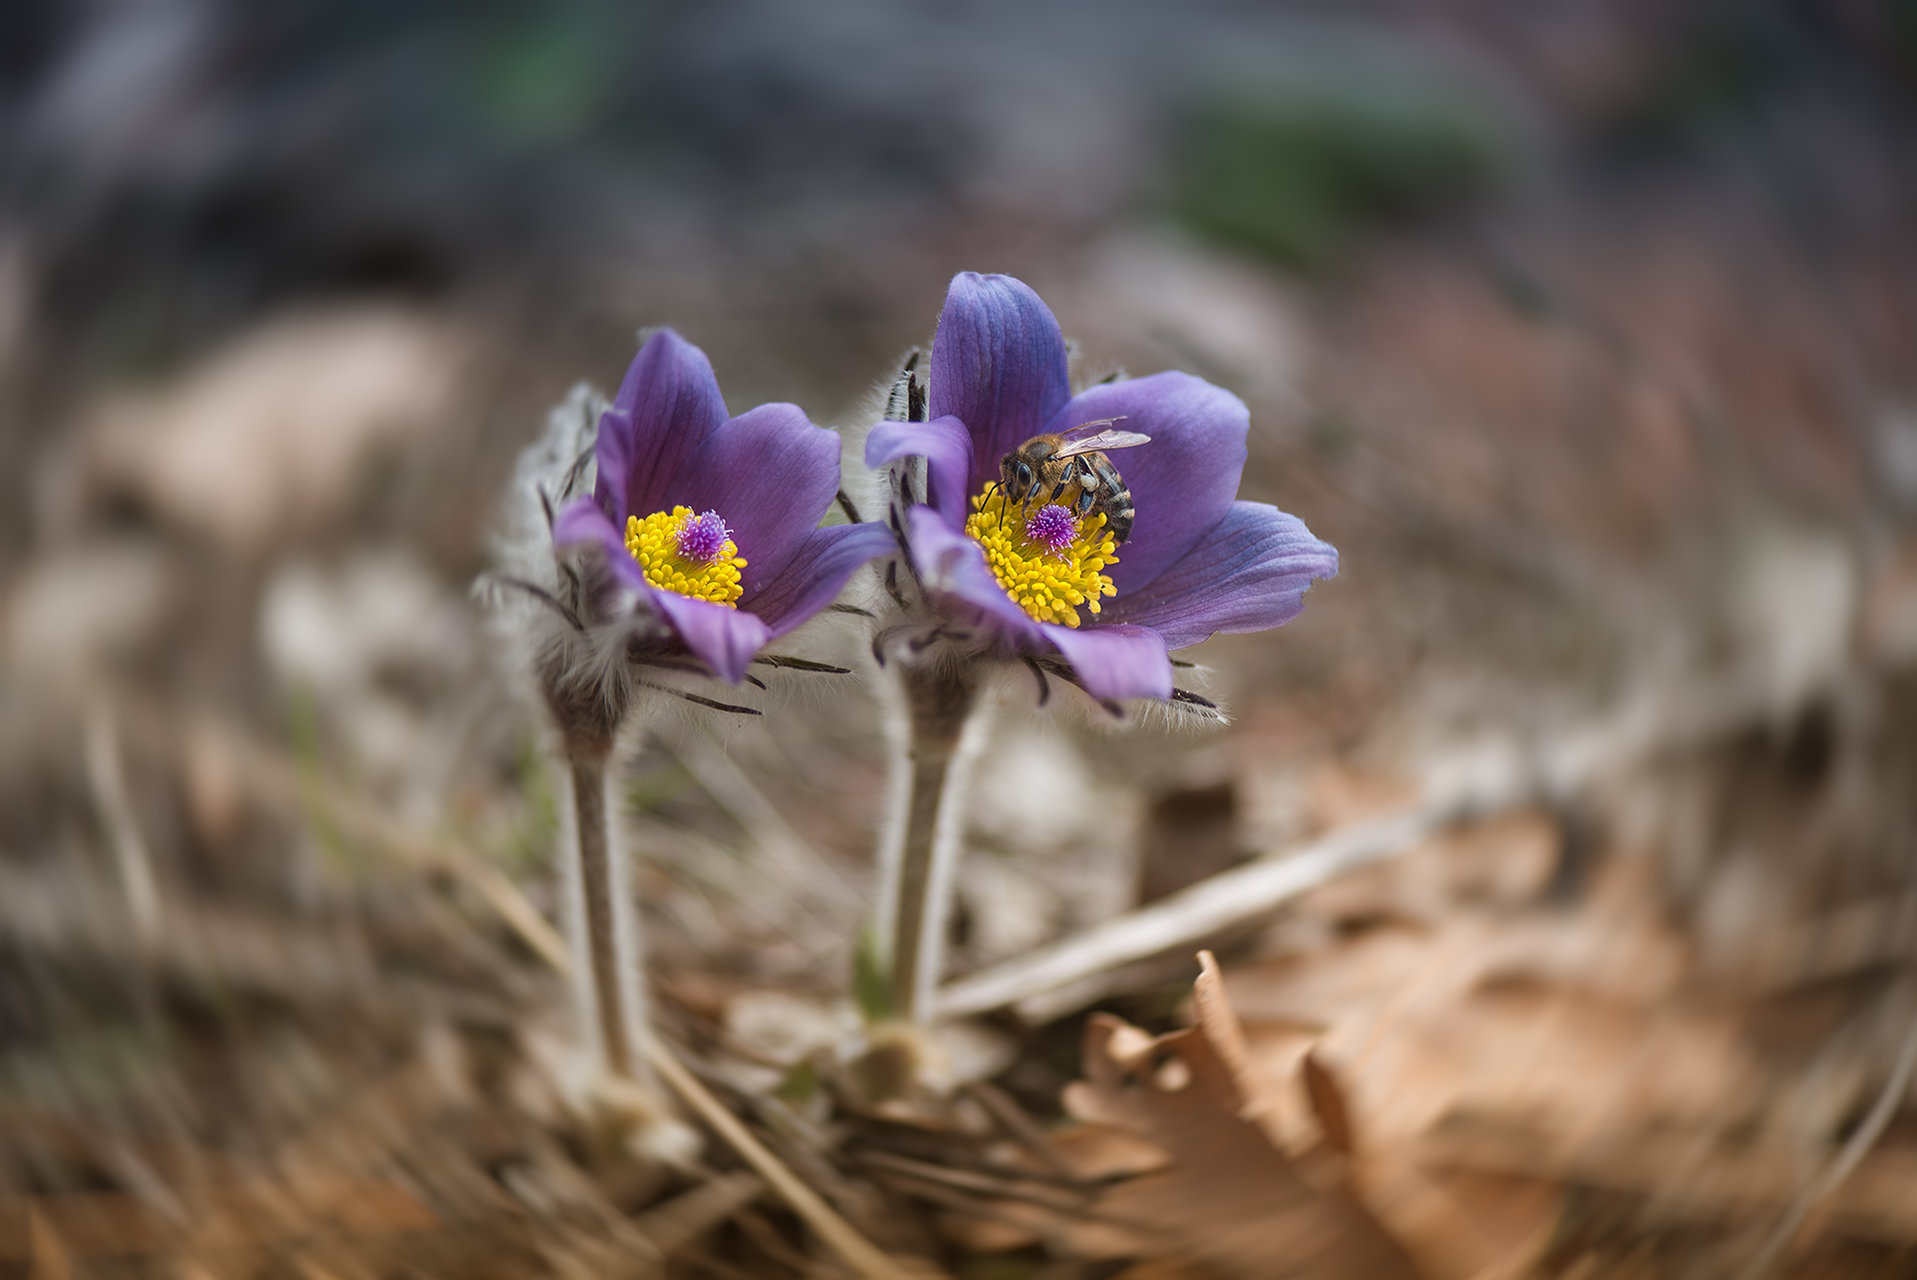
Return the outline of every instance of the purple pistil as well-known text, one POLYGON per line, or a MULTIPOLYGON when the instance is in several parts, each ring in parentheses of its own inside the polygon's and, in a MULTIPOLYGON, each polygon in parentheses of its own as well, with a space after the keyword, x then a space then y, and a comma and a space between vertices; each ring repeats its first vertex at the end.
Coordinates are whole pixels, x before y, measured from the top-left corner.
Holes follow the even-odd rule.
POLYGON ((1053 555, 1061 555, 1078 535, 1078 521, 1071 511, 1061 505, 1051 504, 1042 508, 1031 516, 1027 523, 1026 536, 1030 541, 1045 545, 1053 555))
POLYGON ((725 546, 731 535, 725 523, 715 510, 709 510, 685 523, 680 530, 677 541, 677 551, 680 557, 690 562, 709 565, 724 554, 725 546))

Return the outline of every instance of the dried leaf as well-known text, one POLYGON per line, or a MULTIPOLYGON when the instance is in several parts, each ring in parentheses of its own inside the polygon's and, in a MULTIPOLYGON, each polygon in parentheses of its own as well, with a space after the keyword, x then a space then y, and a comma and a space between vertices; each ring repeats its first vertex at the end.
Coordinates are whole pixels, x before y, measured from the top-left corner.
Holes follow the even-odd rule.
POLYGON ((1358 1177, 1366 1202, 1417 1257, 1421 1267, 1436 1280, 1494 1280, 1525 1275, 1553 1237, 1563 1208, 1564 1192, 1557 1184, 1513 1177, 1497 1177, 1457 1171, 1433 1171, 1419 1166, 1413 1149, 1396 1149, 1361 1163, 1358 1177))
POLYGON ((1312 1051, 1307 1050, 1300 1061, 1301 1079, 1327 1145, 1342 1154, 1351 1155, 1355 1147, 1348 1105, 1342 1089, 1329 1069, 1322 1064, 1312 1051))
POLYGON ((1418 1272, 1402 1249, 1348 1193, 1314 1187, 1255 1121, 1257 1095, 1241 1086, 1250 1079, 1251 1059, 1215 966, 1208 955, 1196 991, 1197 1027, 1150 1040, 1110 1016, 1095 1016, 1088 1026, 1084 1058, 1086 1080, 1068 1086, 1064 1104, 1082 1121, 1144 1137, 1169 1155, 1167 1168, 1115 1184, 1098 1199, 1097 1215, 1130 1226, 1148 1257, 1189 1264, 1220 1277, 1413 1276, 1418 1272))
POLYGON ((30 1267, 34 1280, 68 1280, 74 1273, 68 1252, 59 1237, 42 1215, 30 1207, 27 1212, 30 1267))
POLYGON ((1135 1134, 1105 1126, 1078 1126, 1063 1130, 1051 1138, 1051 1149, 1078 1179, 1089 1182, 1156 1171, 1165 1167, 1170 1158, 1163 1149, 1135 1134))
POLYGON ((229 547, 254 550, 284 532, 334 517, 350 503, 361 465, 380 449, 402 444, 451 419, 471 343, 467 335, 442 319, 384 305, 291 313, 263 324, 166 385, 122 391, 98 401, 83 424, 95 485, 110 493, 131 492, 169 522, 229 547))

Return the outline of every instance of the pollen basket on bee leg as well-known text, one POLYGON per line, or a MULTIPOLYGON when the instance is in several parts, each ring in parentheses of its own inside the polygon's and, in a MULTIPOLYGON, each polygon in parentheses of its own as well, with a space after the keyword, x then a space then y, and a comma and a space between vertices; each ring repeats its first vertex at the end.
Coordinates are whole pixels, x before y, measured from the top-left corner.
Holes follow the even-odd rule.
POLYGON ((990 485, 971 500, 972 514, 967 518, 966 533, 979 543, 999 585, 1034 620, 1077 627, 1081 624, 1080 607, 1099 614, 1102 600, 1116 595, 1116 588, 1103 569, 1117 562, 1116 543, 1103 513, 1080 519, 1068 505, 1048 504, 1033 510, 991 502, 990 485))

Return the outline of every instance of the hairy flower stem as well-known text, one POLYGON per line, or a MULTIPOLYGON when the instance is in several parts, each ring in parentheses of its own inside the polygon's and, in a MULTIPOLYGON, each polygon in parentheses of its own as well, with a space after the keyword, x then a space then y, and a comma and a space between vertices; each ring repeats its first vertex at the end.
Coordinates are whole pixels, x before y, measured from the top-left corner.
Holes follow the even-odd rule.
POLYGON ((616 817, 607 800, 610 750, 596 745, 582 748, 569 744, 566 774, 569 792, 567 894, 574 955, 573 973, 578 1007, 608 1073, 633 1079, 642 1059, 645 999, 636 920, 630 893, 630 879, 616 817))
POLYGON ((888 999, 891 1015, 901 1021, 922 1022, 930 1019, 933 993, 941 975, 961 838, 960 806, 967 725, 973 720, 977 688, 970 671, 902 666, 900 677, 906 712, 905 786, 902 831, 889 851, 884 878, 888 892, 881 898, 886 915, 879 937, 889 965, 888 999))

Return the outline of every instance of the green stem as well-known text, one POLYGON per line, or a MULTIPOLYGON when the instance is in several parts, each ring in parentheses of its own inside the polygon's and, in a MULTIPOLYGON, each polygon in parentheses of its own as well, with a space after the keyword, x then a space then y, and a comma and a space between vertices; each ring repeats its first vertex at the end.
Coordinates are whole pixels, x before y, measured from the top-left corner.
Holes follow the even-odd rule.
POLYGON ((958 763, 962 739, 976 699, 976 686, 968 672, 904 667, 900 677, 906 705, 907 788, 901 835, 888 858, 888 917, 880 933, 888 961, 888 995, 891 1015, 906 1022, 929 1022, 934 992, 942 973, 960 839, 958 797, 963 781, 958 763))
POLYGON ((582 1015, 588 1018, 604 1065, 611 1074, 632 1078, 640 1057, 644 1025, 643 971, 628 875, 608 800, 609 750, 573 751, 567 763, 572 807, 570 829, 573 864, 569 869, 569 892, 574 898, 569 922, 574 930, 574 977, 582 1015))

